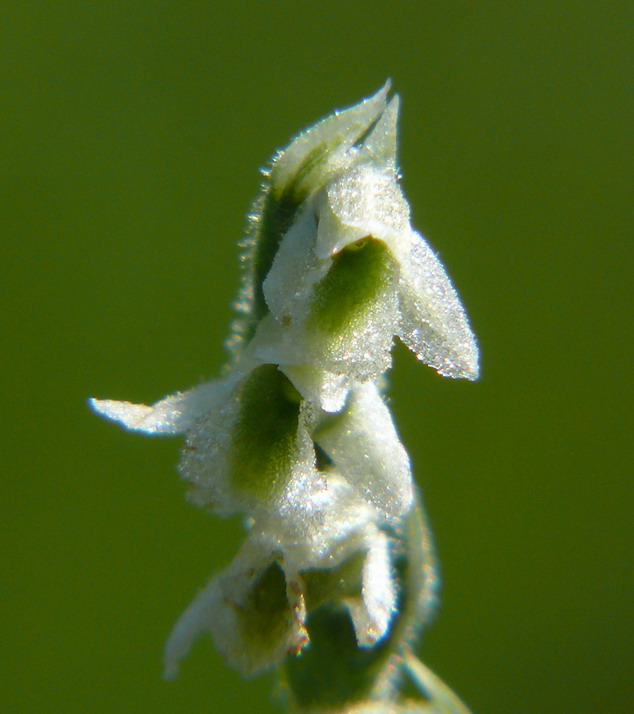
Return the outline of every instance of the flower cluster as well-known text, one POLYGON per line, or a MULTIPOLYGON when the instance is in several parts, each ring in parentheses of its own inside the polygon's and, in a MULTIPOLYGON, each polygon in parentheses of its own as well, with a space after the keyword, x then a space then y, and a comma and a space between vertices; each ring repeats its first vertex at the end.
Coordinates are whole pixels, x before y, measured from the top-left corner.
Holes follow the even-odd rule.
POLYGON ((398 96, 388 101, 388 84, 373 97, 325 119, 298 136, 273 161, 251 215, 244 256, 244 273, 230 345, 233 357, 220 379, 171 395, 151 406, 108 400, 91 400, 95 411, 132 429, 152 434, 185 434, 179 469, 194 503, 223 516, 239 513, 248 517, 249 533, 233 564, 210 581, 178 621, 166 647, 166 673, 171 676, 199 633, 209 631, 226 659, 246 674, 255 673, 305 649, 311 642, 311 615, 326 607, 347 613, 358 650, 373 650, 386 640, 402 605, 404 587, 395 564, 404 522, 416 505, 409 460, 382 395, 382 376, 390 366, 392 343, 397 336, 418 358, 445 376, 476 379, 479 355, 461 303, 442 266, 424 239, 411 228, 408 205, 401 191, 396 160, 398 96))

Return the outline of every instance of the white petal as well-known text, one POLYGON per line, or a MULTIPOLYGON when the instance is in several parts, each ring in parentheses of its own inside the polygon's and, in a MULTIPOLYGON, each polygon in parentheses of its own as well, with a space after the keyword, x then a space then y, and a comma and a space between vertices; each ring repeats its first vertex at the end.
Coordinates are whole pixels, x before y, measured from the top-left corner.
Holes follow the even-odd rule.
POLYGON ((269 314, 259 322, 256 333, 249 346, 254 358, 266 364, 276 364, 280 365, 293 364, 302 364, 308 361, 302 339, 297 338, 297 328, 293 324, 286 326, 276 320, 272 314, 269 314))
MULTIPOLYGON (((310 175, 310 162, 313 156, 319 152, 318 161, 333 164, 333 159, 349 150, 355 143, 372 125, 385 109, 387 96, 390 86, 389 80, 380 91, 371 97, 345 110, 336 112, 316 124, 296 137, 286 149, 277 156, 271 171, 271 182, 274 187, 285 187, 303 171, 310 175)), ((319 174, 324 173, 325 166, 318 167, 319 174)))
POLYGON ((91 407, 102 416, 120 423, 128 429, 154 434, 181 434, 190 430, 201 416, 214 409, 225 399, 228 389, 226 380, 219 380, 200 385, 185 392, 179 392, 164 398, 152 405, 137 404, 124 401, 93 399, 89 400, 91 407))
POLYGON ((182 450, 178 468, 182 478, 190 482, 193 487, 188 494, 189 499, 196 505, 227 516, 247 509, 248 504, 244 503, 232 493, 230 464, 231 432, 237 416, 236 400, 231 397, 217 410, 210 412, 201 419, 189 433, 187 441, 182 450))
POLYGON ((271 268, 263 284, 264 295, 269 309, 278 322, 289 325, 305 318, 309 306, 308 302, 314 285, 327 271, 331 261, 319 261, 313 250, 317 233, 317 225, 312 201, 309 201, 306 207, 283 238, 276 254, 271 268))
POLYGON ((283 371, 305 399, 319 405, 322 410, 329 413, 339 412, 343 407, 353 382, 351 378, 345 374, 337 374, 314 367, 309 364, 295 365, 285 365, 281 367, 283 371))
POLYGON ((324 520, 322 504, 325 496, 326 484, 324 477, 317 471, 314 444, 310 434, 314 417, 314 406, 304 400, 300 407, 299 423, 289 477, 283 491, 272 506, 258 511, 266 515, 274 530, 278 528, 280 535, 284 530, 289 536, 286 541, 303 541, 322 528, 324 520))
POLYGON ((342 408, 351 385, 351 380, 348 375, 329 371, 319 364, 319 355, 313 350, 310 355, 304 330, 301 325, 284 326, 276 321, 271 314, 261 321, 251 345, 253 355, 264 363, 278 364, 281 370, 288 378, 304 399, 317 405, 326 412, 337 412, 342 408))
POLYGON ((462 304, 441 263, 424 239, 413 231, 409 251, 401 257, 401 275, 400 296, 401 324, 398 336, 422 361, 436 369, 441 375, 457 378, 477 379, 479 354, 475 338, 471 330, 462 304))
POLYGON ((326 412, 338 412, 342 407, 351 384, 356 380, 367 380, 375 377, 390 367, 393 335, 398 330, 398 297, 395 286, 393 291, 384 291, 367 312, 364 319, 352 321, 346 332, 345 337, 324 335, 316 330, 307 329, 306 322, 297 322, 288 326, 281 325, 270 314, 263 319, 251 344, 253 356, 264 363, 278 364, 304 398, 318 404, 326 412))
POLYGON ((413 502, 412 478, 408 456, 398 437, 391 414, 374 383, 367 383, 357 387, 351 392, 348 405, 344 413, 332 419, 331 425, 326 424, 314 437, 318 444, 334 462, 334 468, 344 477, 370 502, 388 518, 398 518, 409 510, 413 502))
POLYGON ((315 251, 322 260, 331 256, 346 246, 362 238, 370 236, 384 241, 395 253, 395 245, 407 245, 409 229, 409 208, 398 185, 395 166, 367 163, 350 170, 329 184, 326 192, 317 198, 317 208, 319 223, 315 251))
MULTIPOLYGON (((283 370, 290 366, 310 365, 325 372, 361 381, 375 378, 390 367, 393 336, 398 332, 398 275, 395 266, 386 263, 384 273, 374 293, 367 300, 355 304, 356 310, 350 312, 340 328, 332 329, 313 317, 312 311, 315 305, 314 290, 310 295, 310 301, 304 300, 283 324, 268 316, 261 321, 253 344, 253 355, 261 361, 279 364, 283 370)), ((365 274, 359 274, 359 281, 362 286, 366 278, 365 274)), ((307 399, 311 397, 306 393, 302 392, 307 399)))
POLYGON ((305 488, 287 492, 288 507, 282 510, 277 518, 271 516, 257 520, 252 530, 264 542, 277 545, 283 549, 287 570, 296 571, 322 567, 333 568, 364 547, 365 528, 376 519, 376 512, 361 498, 345 479, 335 473, 322 474, 322 483, 311 491, 305 488))
POLYGON ((391 573, 389 547, 387 536, 377 528, 368 528, 367 543, 368 552, 363 567, 363 584, 361 597, 348 599, 344 601, 348 608, 355 628, 358 644, 363 647, 371 647, 386 635, 396 607, 396 594, 391 573))

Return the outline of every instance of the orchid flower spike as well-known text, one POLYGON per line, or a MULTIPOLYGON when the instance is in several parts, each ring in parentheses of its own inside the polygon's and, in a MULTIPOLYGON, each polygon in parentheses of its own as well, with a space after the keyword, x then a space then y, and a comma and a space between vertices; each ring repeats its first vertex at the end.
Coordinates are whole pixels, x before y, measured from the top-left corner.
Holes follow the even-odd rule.
POLYGON ((407 456, 383 393, 395 337, 444 377, 475 379, 478 375, 478 347, 459 298, 437 256, 410 223, 410 212, 399 183, 396 149, 399 97, 388 100, 389 82, 378 93, 347 110, 336 112, 299 135, 274 157, 251 213, 236 318, 228 342, 232 355, 220 378, 166 397, 151 405, 92 398, 95 411, 129 429, 155 435, 185 435, 179 466, 193 503, 221 516, 244 515, 249 525, 245 543, 231 564, 210 580, 177 622, 165 650, 166 676, 174 676, 195 638, 209 632, 227 661, 248 676, 283 664, 290 701, 297 712, 380 712, 395 711, 468 713, 461 701, 411 654, 409 645, 432 610, 436 578, 429 534, 407 456), (408 675, 420 692, 417 702, 400 698, 401 684, 408 675), (330 686, 319 686, 326 675, 330 686))

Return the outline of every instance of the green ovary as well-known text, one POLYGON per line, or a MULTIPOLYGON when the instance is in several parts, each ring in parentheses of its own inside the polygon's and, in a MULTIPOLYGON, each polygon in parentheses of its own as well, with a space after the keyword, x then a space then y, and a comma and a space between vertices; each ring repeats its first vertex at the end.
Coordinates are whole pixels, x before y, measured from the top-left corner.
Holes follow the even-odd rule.
POLYGON ((369 236, 349 245, 334 256, 331 268, 323 279, 316 285, 309 322, 309 326, 327 334, 330 338, 335 339, 340 335, 355 328, 356 324, 363 321, 368 312, 392 283, 396 272, 396 265, 385 243, 369 236))
POLYGON ((238 397, 239 414, 232 431, 231 457, 232 475, 232 485, 236 490, 248 493, 259 498, 270 498, 284 486, 289 477, 295 446, 298 425, 300 401, 298 395, 289 381, 274 365, 264 365, 254 370, 243 386, 238 397))

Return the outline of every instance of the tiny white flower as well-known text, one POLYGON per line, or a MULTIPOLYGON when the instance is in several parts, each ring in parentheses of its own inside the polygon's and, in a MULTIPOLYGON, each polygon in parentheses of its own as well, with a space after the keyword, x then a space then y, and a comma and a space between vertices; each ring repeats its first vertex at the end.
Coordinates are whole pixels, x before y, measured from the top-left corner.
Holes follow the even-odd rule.
POLYGON ((278 512, 288 500, 287 490, 301 488, 309 495, 320 488, 321 481, 315 466, 314 446, 309 434, 311 411, 285 376, 275 365, 265 364, 256 367, 237 382, 224 404, 202 416, 188 433, 179 466, 182 477, 193 485, 190 495, 193 502, 223 515, 240 512, 252 515, 268 511, 278 512))
POLYGON ((319 448, 330 459, 333 469, 385 518, 396 519, 408 511, 412 503, 412 478, 408 457, 398 437, 390 413, 373 383, 355 385, 351 390, 345 407, 340 415, 329 415, 305 400, 276 365, 250 362, 250 370, 235 369, 222 379, 162 399, 153 406, 108 400, 92 400, 92 405, 99 413, 132 429, 156 435, 183 433, 187 436, 179 465, 180 474, 192 485, 189 496, 195 504, 225 516, 240 513, 261 517, 267 514, 291 516, 300 523, 310 520, 310 505, 325 488, 324 474, 317 468, 315 448, 319 448))
POLYGON ((298 582, 288 579, 279 561, 280 554, 269 550, 256 539, 249 538, 228 569, 211 580, 179 618, 166 644, 165 651, 165 677, 172 678, 177 675, 179 662, 186 656, 195 640, 205 632, 211 633, 218 649, 228 662, 248 676, 279 663, 290 653, 300 651, 308 641, 305 625, 306 615, 304 597, 298 582))
POLYGON ((335 470, 325 472, 325 489, 315 496, 310 504, 303 503, 305 518, 297 519, 295 508, 280 518, 268 517, 254 523, 251 536, 269 544, 270 549, 281 549, 287 579, 295 581, 297 573, 304 583, 308 610, 313 609, 325 601, 312 602, 309 574, 321 571, 334 573, 330 595, 321 593, 321 597, 340 599, 350 612, 359 646, 370 647, 387 634, 396 603, 396 592, 393 580, 388 535, 380 528, 387 523, 347 480, 335 470), (359 568, 346 569, 346 576, 336 569, 344 563, 356 562, 358 557, 359 568), (342 578, 347 579, 345 596, 341 594, 342 578))
MULTIPOLYGON (((374 113, 366 126, 367 136, 360 145, 341 144, 337 160, 322 171, 312 169, 310 186, 280 241, 263 284, 263 296, 271 315, 260 322, 253 347, 255 356, 279 364, 308 399, 318 397, 323 408, 336 412, 342 405, 346 379, 363 380, 374 379, 390 367, 392 341, 396 335, 422 360, 445 376, 475 379, 478 373, 478 350, 461 302, 444 269, 424 239, 410 225, 409 208, 398 183, 396 148, 398 97, 393 99, 377 118, 374 113), (321 379, 301 380, 305 364, 319 370, 321 379)), ((289 146, 297 164, 298 139, 289 146)), ((325 123, 318 125, 320 139, 325 142, 325 123)))
POLYGON ((362 140, 384 111, 390 85, 388 81, 383 88, 372 97, 345 110, 336 112, 297 136, 285 150, 277 153, 269 171, 265 172, 265 180, 260 194, 254 202, 250 216, 250 227, 244 244, 243 262, 244 268, 242 284, 235 308, 244 315, 233 324, 233 333, 227 341, 230 347, 237 349, 248 344, 258 323, 268 311, 263 292, 263 283, 284 235, 293 227, 307 198, 332 178, 354 165, 360 152, 359 141, 367 146, 364 156, 372 152, 380 153, 382 149, 362 140))
POLYGON ((350 612, 359 646, 370 647, 387 634, 396 603, 396 593, 391 570, 388 536, 375 524, 376 514, 337 474, 329 474, 325 491, 311 506, 314 528, 292 517, 256 519, 247 540, 229 568, 212 579, 180 617, 166 645, 165 656, 166 677, 176 676, 180 662, 200 635, 209 631, 221 652, 232 665, 249 675, 278 664, 290 653, 297 653, 310 642, 306 624, 309 609, 338 599, 350 612))
POLYGON ((274 365, 255 362, 247 357, 220 380, 166 397, 152 406, 112 400, 91 400, 92 407, 104 416, 131 429, 157 435, 183 433, 187 436, 178 469, 191 486, 190 497, 194 503, 224 516, 240 513, 251 515, 269 512, 278 513, 291 502, 291 495, 300 492, 309 500, 313 494, 323 488, 323 480, 316 468, 314 444, 310 435, 314 421, 314 410, 304 401, 284 374, 274 365))

